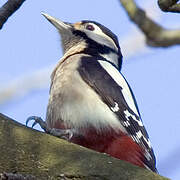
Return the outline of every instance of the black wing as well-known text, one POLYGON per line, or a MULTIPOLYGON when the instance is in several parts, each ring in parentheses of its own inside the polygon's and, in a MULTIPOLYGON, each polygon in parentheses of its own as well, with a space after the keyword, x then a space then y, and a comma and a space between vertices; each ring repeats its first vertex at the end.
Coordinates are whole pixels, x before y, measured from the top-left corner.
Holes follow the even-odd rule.
MULTIPOLYGON (((120 84, 115 81, 107 71, 107 67, 103 67, 100 62, 102 62, 105 60, 99 60, 98 58, 85 56, 81 58, 81 62, 79 68, 78 66, 78 70, 83 80, 97 92, 103 101, 117 116, 121 123, 125 128, 128 133, 136 143, 137 143, 146 151, 145 156, 146 157, 145 162, 146 166, 150 168, 151 170, 156 172, 155 163, 155 157, 149 141, 149 137, 142 123, 135 99, 129 86, 124 78, 118 71, 119 77, 123 78, 126 85, 129 89, 129 93, 131 94, 131 98, 133 102, 136 109, 137 114, 133 111, 127 103, 123 94, 123 88, 120 84)), ((116 71, 118 70, 111 64, 109 62, 105 61, 105 63, 109 63, 108 66, 111 66, 115 72, 116 71)))

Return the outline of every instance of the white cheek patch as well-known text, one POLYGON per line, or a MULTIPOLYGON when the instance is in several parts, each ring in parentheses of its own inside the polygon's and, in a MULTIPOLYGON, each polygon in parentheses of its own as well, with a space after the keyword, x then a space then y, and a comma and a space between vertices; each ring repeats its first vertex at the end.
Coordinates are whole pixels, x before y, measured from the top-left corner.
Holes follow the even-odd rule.
POLYGON ((105 45, 114 49, 117 51, 118 51, 118 49, 116 45, 112 39, 108 36, 96 25, 92 23, 88 23, 88 25, 92 25, 95 29, 92 31, 85 29, 83 30, 90 39, 92 39, 100 44, 105 45))

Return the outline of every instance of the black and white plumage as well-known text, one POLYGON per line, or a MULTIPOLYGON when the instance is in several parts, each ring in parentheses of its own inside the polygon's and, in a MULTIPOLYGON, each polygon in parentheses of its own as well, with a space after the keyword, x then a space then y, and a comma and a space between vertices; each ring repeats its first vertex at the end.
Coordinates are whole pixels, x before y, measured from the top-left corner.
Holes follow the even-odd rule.
POLYGON ((120 71, 122 64, 122 56, 118 41, 117 36, 104 26, 96 22, 87 20, 72 24, 63 22, 44 13, 43 14, 60 32, 64 55, 56 67, 52 74, 52 78, 49 102, 47 112, 46 123, 49 128, 64 129, 72 129, 73 135, 70 141, 93 149, 101 152, 105 152, 111 155, 156 172, 155 157, 146 130, 143 125, 135 98, 130 87, 120 71), (122 144, 122 140, 125 136, 127 140, 127 147, 125 140, 122 144), (125 147, 122 152, 120 147, 125 147), (125 154, 126 149, 129 154, 125 154), (131 144, 132 148, 128 149, 131 144))
POLYGON ((118 119, 124 128, 127 133, 131 136, 133 140, 141 146, 146 149, 146 160, 147 166, 152 170, 155 165, 154 159, 155 159, 154 155, 149 139, 149 137, 145 129, 141 120, 140 116, 135 99, 130 88, 128 84, 120 72, 110 63, 103 59, 96 58, 97 60, 91 57, 82 57, 80 66, 79 66, 78 70, 82 78, 88 85, 92 87, 101 98, 104 103, 118 116, 118 119))

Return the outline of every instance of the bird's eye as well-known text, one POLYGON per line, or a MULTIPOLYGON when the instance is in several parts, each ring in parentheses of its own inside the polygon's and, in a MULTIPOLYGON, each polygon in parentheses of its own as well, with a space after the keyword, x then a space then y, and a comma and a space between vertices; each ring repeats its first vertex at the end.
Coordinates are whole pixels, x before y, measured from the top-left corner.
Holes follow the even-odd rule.
POLYGON ((94 29, 95 29, 93 25, 88 24, 86 27, 87 30, 94 31, 94 29))

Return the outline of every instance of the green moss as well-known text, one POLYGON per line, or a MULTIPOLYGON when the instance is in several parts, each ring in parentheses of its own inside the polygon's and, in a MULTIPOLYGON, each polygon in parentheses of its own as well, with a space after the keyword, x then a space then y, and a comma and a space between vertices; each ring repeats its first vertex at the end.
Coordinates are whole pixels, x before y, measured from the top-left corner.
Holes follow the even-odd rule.
POLYGON ((150 171, 140 168, 128 163, 111 157, 107 155, 90 150, 57 138, 38 131, 33 130, 22 125, 0 114, 0 160, 0 172, 16 172, 22 174, 27 174, 35 176, 38 179, 55 179, 55 180, 64 178, 68 179, 81 180, 81 179, 86 180, 119 180, 117 179, 126 180, 164 180, 166 179, 150 171))

